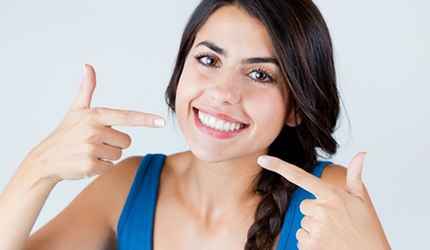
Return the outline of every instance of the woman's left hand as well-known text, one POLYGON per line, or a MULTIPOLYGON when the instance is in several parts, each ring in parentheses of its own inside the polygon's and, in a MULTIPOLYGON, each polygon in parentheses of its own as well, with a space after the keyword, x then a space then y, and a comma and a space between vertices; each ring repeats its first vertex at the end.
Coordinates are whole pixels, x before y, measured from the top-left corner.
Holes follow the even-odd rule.
POLYGON ((296 234, 299 249, 389 249, 388 243, 376 235, 380 224, 371 217, 371 212, 365 201, 365 192, 362 180, 362 172, 363 160, 367 154, 362 152, 357 154, 352 160, 347 170, 346 179, 346 185, 345 189, 338 187, 319 178, 314 176, 300 168, 274 157, 266 156, 260 157, 258 162, 263 167, 267 169, 278 173, 288 180, 315 195, 317 199, 308 199, 303 201, 300 205, 300 210, 305 215, 301 223, 301 227, 296 234))

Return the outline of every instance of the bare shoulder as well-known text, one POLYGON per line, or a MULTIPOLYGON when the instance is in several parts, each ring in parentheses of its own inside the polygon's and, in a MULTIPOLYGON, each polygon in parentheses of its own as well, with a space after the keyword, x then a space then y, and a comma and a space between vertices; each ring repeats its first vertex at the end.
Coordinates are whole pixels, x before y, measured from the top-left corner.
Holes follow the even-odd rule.
POLYGON ((346 183, 347 169, 347 168, 341 165, 333 164, 328 164, 323 170, 321 177, 321 179, 336 186, 340 188, 345 188, 346 183))
POLYGON ((127 197, 137 169, 142 156, 126 158, 117 164, 113 171, 98 177, 89 185, 59 214, 47 224, 30 237, 27 249, 115 249, 116 241, 116 226, 124 204, 127 197))
POLYGON ((102 195, 106 197, 104 200, 104 204, 107 209, 108 213, 109 223, 114 231, 116 232, 116 226, 128 195, 139 165, 139 164, 143 157, 141 156, 134 156, 125 159, 118 163, 113 171, 105 175, 101 176, 92 183, 94 189, 96 189, 94 195, 102 195))

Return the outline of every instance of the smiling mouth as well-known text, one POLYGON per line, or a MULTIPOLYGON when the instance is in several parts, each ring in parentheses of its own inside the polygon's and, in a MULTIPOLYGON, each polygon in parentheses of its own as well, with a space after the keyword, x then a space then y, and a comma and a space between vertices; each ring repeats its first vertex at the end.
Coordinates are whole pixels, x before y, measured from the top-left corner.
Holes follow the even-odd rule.
POLYGON ((242 123, 236 121, 226 120, 212 115, 204 112, 196 108, 193 108, 195 114, 196 122, 198 122, 198 127, 202 129, 206 132, 208 132, 212 135, 219 137, 226 138, 231 137, 241 132, 250 125, 242 123))

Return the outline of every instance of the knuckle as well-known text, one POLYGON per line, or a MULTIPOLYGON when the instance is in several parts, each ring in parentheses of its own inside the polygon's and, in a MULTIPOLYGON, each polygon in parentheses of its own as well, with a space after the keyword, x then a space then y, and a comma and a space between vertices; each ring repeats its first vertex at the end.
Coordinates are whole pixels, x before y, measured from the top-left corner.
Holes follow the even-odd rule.
POLYGON ((94 108, 90 108, 92 109, 88 109, 84 112, 86 112, 85 115, 86 118, 90 120, 94 120, 98 114, 99 113, 98 109, 94 108))
POLYGON ((338 206, 342 205, 342 207, 345 203, 344 199, 343 198, 340 194, 337 194, 333 196, 333 200, 335 205, 338 206))
POLYGON ((308 200, 304 200, 300 203, 299 208, 301 211, 306 211, 306 210, 309 206, 309 202, 308 200))
POLYGON ((330 183, 327 183, 327 189, 331 194, 336 195, 340 192, 339 191, 338 188, 334 185, 330 183))
POLYGON ((278 171, 280 168, 280 163, 277 161, 270 161, 269 164, 271 164, 271 168, 275 171, 278 171))
POLYGON ((126 111, 127 112, 122 113, 122 119, 127 123, 129 123, 133 121, 133 116, 130 112, 126 111))
POLYGON ((85 153, 89 155, 93 155, 96 154, 97 150, 97 148, 94 144, 88 143, 86 144, 84 144, 83 149, 85 153))
POLYGON ((92 159, 88 159, 85 164, 83 164, 81 168, 81 172, 84 176, 89 175, 91 175, 93 172, 95 168, 96 164, 94 160, 92 159))
POLYGON ((157 119, 151 116, 144 116, 143 119, 143 123, 149 126, 154 126, 154 120, 157 119))
POLYGON ((98 140, 99 136, 96 129, 94 127, 90 127, 88 130, 88 134, 86 138, 86 142, 89 143, 96 142, 98 140))
POLYGON ((291 180, 291 181, 296 182, 302 179, 303 179, 304 173, 303 175, 303 171, 302 171, 295 169, 293 171, 292 169, 291 180))
POLYGON ((326 208, 322 205, 323 204, 318 203, 314 204, 314 209, 316 213, 319 217, 323 219, 326 218, 326 208))
POLYGON ((98 166, 99 164, 99 160, 97 159, 92 159, 90 163, 90 167, 89 169, 90 171, 94 171, 98 166))
POLYGON ((324 232, 323 227, 321 223, 318 222, 313 224, 311 229, 309 230, 312 230, 312 234, 313 238, 312 239, 316 242, 318 242, 319 238, 320 240, 324 232))
POLYGON ((301 227, 303 228, 307 228, 308 222, 307 223, 307 218, 308 217, 304 216, 301 221, 301 227))

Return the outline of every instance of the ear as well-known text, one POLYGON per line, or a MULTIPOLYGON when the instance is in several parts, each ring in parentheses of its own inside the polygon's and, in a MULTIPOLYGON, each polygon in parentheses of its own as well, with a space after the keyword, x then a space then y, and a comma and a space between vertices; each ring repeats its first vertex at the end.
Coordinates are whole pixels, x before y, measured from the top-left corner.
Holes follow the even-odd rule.
POLYGON ((295 127, 301 124, 302 120, 300 115, 299 114, 296 109, 292 108, 288 113, 286 117, 285 124, 289 126, 290 127, 295 127))

